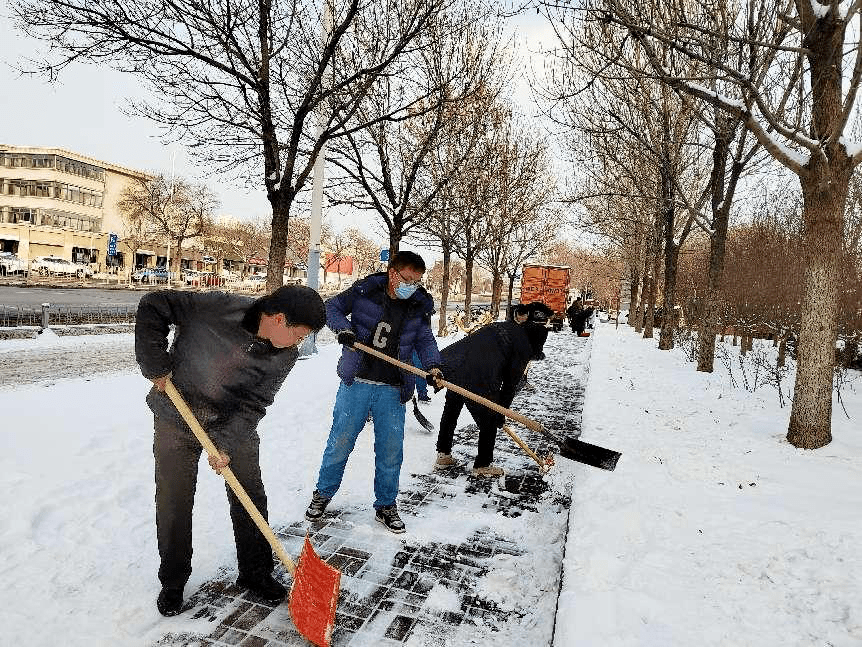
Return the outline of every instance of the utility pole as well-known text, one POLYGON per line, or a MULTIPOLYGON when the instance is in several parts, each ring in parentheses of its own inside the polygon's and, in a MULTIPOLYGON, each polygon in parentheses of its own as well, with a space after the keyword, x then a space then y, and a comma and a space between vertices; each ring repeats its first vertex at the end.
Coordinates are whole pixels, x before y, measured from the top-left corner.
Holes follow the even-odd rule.
POLYGON ((167 243, 166 269, 167 273, 167 285, 171 286, 171 255, 170 257, 172 239, 170 229, 170 209, 173 205, 175 185, 175 164, 176 150, 174 149, 171 154, 171 182, 170 193, 165 215, 168 242, 167 243))
MULTIPOLYGON (((307 263, 307 286, 319 290, 320 246, 322 219, 322 206, 324 179, 325 152, 326 148, 324 143, 314 163, 313 175, 312 204, 311 208, 309 248, 307 263)), ((333 17, 330 0, 323 0, 322 27, 322 41, 326 43, 331 34, 333 17)), ((306 358, 317 352, 316 343, 316 333, 312 333, 306 337, 299 348, 299 359, 306 358)), ((318 142, 323 134, 324 126, 324 119, 322 114, 318 113, 316 134, 318 142)))

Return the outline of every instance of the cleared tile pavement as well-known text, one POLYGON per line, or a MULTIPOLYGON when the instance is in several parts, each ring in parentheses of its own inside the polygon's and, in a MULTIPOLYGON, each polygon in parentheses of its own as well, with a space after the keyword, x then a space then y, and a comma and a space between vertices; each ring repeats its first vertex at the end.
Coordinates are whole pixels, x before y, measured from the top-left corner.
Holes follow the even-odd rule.
MULTIPOLYGON (((458 430, 453 453, 461 464, 441 472, 430 472, 403 477, 398 504, 408 532, 396 537, 370 519, 369 509, 339 509, 336 500, 320 522, 301 521, 274 528, 289 554, 298 556, 306 531, 320 556, 343 572, 332 645, 339 646, 432 645, 436 647, 478 644, 537 646, 551 645, 569 515, 570 495, 577 469, 560 457, 550 477, 541 477, 537 468, 502 432, 498 435, 494 462, 506 469, 506 476, 496 480, 473 477, 470 470, 475 452, 476 426, 471 424, 458 430), (427 531, 411 537, 411 530, 432 523, 444 529, 445 541, 427 541, 427 531)), ((296 632, 284 603, 273 608, 234 586, 236 571, 227 567, 190 597, 183 612, 190 624, 187 631, 165 635, 157 644, 167 646, 241 645, 245 647, 305 646, 310 644, 296 632)), ((527 386, 514 401, 512 408, 563 434, 578 435, 589 362, 590 339, 563 332, 549 335, 545 360, 531 363, 527 386)), ((543 437, 519 427, 518 434, 540 455, 550 449, 543 437)), ((276 576, 284 582, 291 581, 280 566, 276 576)))

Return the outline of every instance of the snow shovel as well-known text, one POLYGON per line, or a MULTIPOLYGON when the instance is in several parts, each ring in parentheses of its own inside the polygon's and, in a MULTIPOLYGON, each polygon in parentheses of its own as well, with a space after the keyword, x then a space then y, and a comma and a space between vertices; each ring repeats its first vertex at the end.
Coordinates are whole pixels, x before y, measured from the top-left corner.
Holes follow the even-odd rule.
MULTIPOLYGON (((292 561, 271 529, 229 467, 221 469, 221 474, 293 578, 288 604, 290 615, 298 631, 310 641, 319 647, 329 647, 335 621, 335 615, 340 587, 340 572, 319 558, 306 536, 297 565, 292 561)), ((165 391, 209 456, 217 456, 219 452, 199 423, 191 410, 168 377, 165 383, 165 391)))
MULTIPOLYGON (((574 437, 562 437, 545 429, 541 424, 483 397, 473 393, 457 385, 444 380, 439 380, 440 385, 449 389, 462 396, 485 406, 492 410, 520 423, 526 427, 545 436, 558 445, 560 456, 598 468, 613 471, 621 454, 616 451, 582 441, 574 437)), ((428 372, 393 358, 365 345, 355 341, 353 347, 390 363, 402 369, 424 377, 428 372)))
POLYGON ((434 431, 435 427, 421 412, 418 406, 417 400, 415 394, 412 399, 413 407, 413 412, 414 416, 419 423, 423 427, 430 432, 434 431))

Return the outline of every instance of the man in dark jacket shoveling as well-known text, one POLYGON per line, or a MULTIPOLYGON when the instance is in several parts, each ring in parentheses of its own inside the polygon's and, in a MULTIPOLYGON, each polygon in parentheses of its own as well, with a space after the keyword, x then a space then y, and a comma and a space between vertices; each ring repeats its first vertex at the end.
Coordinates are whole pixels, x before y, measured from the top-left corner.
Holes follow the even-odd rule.
MULTIPOLYGON (((529 361, 542 355, 542 348, 547 335, 547 313, 545 308, 519 304, 514 311, 514 320, 490 324, 443 349, 443 371, 448 381, 507 408, 510 406, 529 361)), ((477 476, 494 477, 502 475, 504 470, 492 464, 496 431, 504 425, 504 417, 485 406, 463 397, 450 390, 446 395, 437 442, 437 458, 434 469, 445 469, 457 463, 451 455, 454 433, 460 412, 465 405, 479 428, 478 446, 473 472, 477 476)))
POLYGON ((430 324, 434 299, 419 285, 426 266, 419 255, 409 251, 400 251, 394 255, 386 272, 372 274, 326 302, 327 326, 336 333, 338 342, 345 345, 336 371, 341 379, 333 411, 333 421, 322 460, 316 487, 305 515, 310 522, 319 519, 340 486, 347 462, 369 413, 373 418, 375 462, 374 484, 376 520, 393 533, 404 533, 405 526, 398 513, 396 505, 403 454, 405 403, 411 399, 415 382, 413 374, 402 370, 390 363, 352 348, 357 341, 410 365, 415 349, 422 365, 429 370, 427 380, 433 387, 440 376, 440 355, 430 324))
MULTIPOLYGON (((161 561, 158 575, 163 587, 157 599, 157 610, 169 617, 181 611, 183 588, 191 573, 192 545, 192 510, 196 486, 198 462, 203 449, 163 390, 169 376, 221 453, 208 464, 218 472, 229 465, 261 514, 267 518, 267 501, 261 477, 257 426, 298 358, 297 345, 310 332, 320 330, 325 322, 324 304, 317 292, 305 286, 286 286, 258 299, 218 292, 201 293, 168 290, 149 293, 140 300, 135 327, 135 354, 143 375, 155 384, 146 399, 154 415, 154 441, 157 539, 161 561), (173 343, 168 351, 169 326, 176 325, 173 343)), ((267 602, 276 603, 285 597, 285 588, 271 576, 274 566, 271 548, 232 491, 226 485, 235 539, 239 574, 237 585, 248 589, 267 602)))

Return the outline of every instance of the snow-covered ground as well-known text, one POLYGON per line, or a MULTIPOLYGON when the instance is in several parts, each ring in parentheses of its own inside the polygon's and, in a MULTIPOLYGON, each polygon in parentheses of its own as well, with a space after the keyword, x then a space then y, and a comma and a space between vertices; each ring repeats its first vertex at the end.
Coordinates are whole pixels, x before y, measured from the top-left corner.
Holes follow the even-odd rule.
MULTIPOLYGON (((752 392, 730 386, 728 371, 717 358, 714 374, 698 373, 681 350, 659 351, 655 340, 642 340, 630 327, 601 324, 595 337, 583 419, 583 439, 605 444, 624 453, 615 472, 587 471, 577 479, 573 495, 556 645, 612 646, 862 646, 862 383, 857 372, 852 387, 841 392, 850 420, 836 402, 833 413, 833 443, 817 451, 798 450, 785 441, 790 406, 780 408, 776 390, 767 385, 752 392)), ((737 382, 742 384, 736 348, 729 348, 737 382)), ((766 354, 771 352, 771 342, 756 342, 766 354)), ((793 373, 786 378, 785 389, 793 387, 793 373)))
MULTIPOLYGON (((780 408, 775 390, 766 385, 753 393, 733 386, 719 361, 713 375, 697 373, 680 350, 664 352, 623 325, 596 324, 581 438, 624 452, 615 473, 577 466, 554 646, 824 645, 862 645, 862 461, 862 380, 842 392, 849 419, 835 407, 832 444, 813 453, 794 449, 784 439, 790 408, 780 408)), ((143 400, 149 383, 131 368, 95 374, 80 365, 80 377, 8 384, 12 364, 44 353, 63 363, 70 345, 95 358, 130 354, 132 335, 91 336, 76 342, 46 334, 37 340, 0 341, 0 492, 4 514, 0 521, 0 643, 17 646, 151 645, 174 626, 155 611, 157 555, 153 520, 151 416, 143 400)), ((273 519, 300 519, 315 479, 335 397, 337 345, 322 345, 319 354, 298 363, 261 426, 263 471, 273 519)), ((189 593, 221 567, 234 563, 233 542, 221 482, 202 464, 195 510, 195 558, 189 593)), ((371 434, 363 434, 345 478, 346 500, 371 500, 371 434)), ((405 470, 426 470, 433 457, 433 436, 408 431, 410 446, 405 453, 405 470)), ((470 523, 454 513, 437 524, 470 523)), ((439 418, 439 394, 427 415, 439 418)), ((58 365, 58 375, 75 373, 58 365)))

